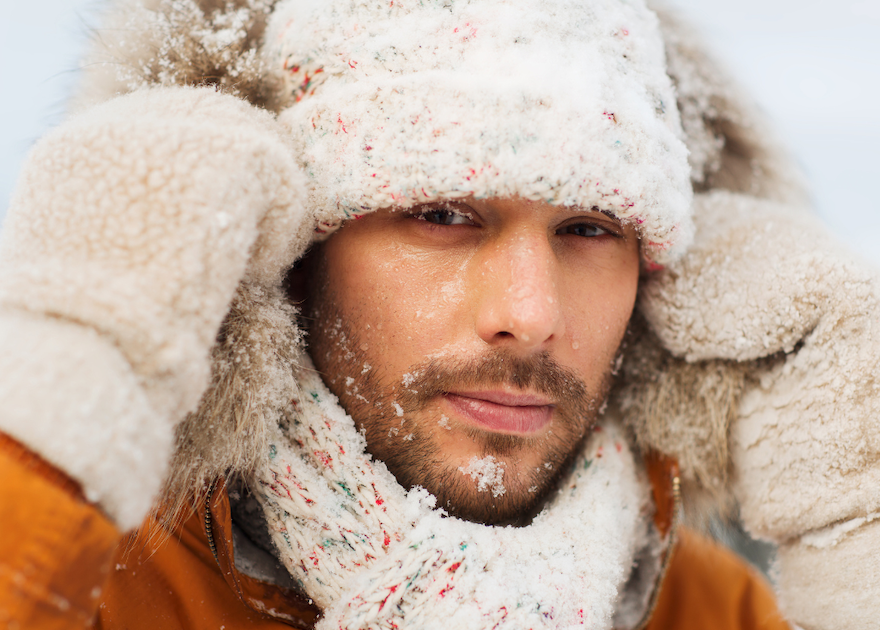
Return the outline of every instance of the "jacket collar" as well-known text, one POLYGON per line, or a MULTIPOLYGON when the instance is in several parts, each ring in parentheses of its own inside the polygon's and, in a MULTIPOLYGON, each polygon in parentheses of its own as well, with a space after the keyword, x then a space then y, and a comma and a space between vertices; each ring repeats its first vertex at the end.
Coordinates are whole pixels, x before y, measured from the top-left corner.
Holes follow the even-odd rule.
MULTIPOLYGON (((254 577, 236 567, 236 547, 234 539, 232 516, 229 495, 225 481, 220 480, 210 488, 200 509, 202 527, 196 532, 211 551, 227 584, 245 605, 260 613, 280 620, 295 628, 313 628, 320 614, 319 609, 293 587, 254 577)), ((201 522, 191 518, 186 526, 197 528, 201 522)))

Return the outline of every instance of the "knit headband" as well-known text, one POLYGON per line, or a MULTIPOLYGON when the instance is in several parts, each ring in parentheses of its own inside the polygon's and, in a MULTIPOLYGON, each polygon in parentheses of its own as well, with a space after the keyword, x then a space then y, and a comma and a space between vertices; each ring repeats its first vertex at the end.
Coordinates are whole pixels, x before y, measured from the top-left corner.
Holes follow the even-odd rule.
POLYGON ((596 207, 638 227, 646 260, 659 264, 670 262, 686 248, 691 238, 689 169, 673 87, 665 69, 665 54, 656 16, 639 0, 375 0, 284 0, 276 11, 265 41, 269 63, 280 72, 293 104, 279 117, 290 129, 310 183, 310 193, 320 232, 331 232, 341 221, 381 208, 472 196, 479 198, 516 196, 589 210, 596 207))

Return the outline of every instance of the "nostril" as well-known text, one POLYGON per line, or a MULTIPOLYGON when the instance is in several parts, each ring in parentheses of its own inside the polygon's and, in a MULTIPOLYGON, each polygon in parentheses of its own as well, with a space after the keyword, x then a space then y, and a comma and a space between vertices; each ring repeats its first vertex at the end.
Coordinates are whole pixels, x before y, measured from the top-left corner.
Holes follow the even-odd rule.
POLYGON ((505 337, 513 337, 513 334, 509 332, 505 331, 501 331, 498 333, 498 336, 505 337))

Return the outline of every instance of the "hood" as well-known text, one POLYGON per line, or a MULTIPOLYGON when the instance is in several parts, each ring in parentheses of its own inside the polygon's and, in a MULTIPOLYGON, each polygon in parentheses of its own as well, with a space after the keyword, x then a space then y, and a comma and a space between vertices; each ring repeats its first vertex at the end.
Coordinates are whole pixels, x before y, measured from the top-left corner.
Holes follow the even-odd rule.
MULTIPOLYGON (((711 318, 721 282, 711 274, 711 262, 737 250, 738 242, 716 228, 722 223, 732 231, 751 229, 744 214, 738 224, 731 209, 747 205, 751 214, 764 212, 786 222, 811 214, 797 173, 753 108, 742 102, 736 87, 705 51, 697 36, 664 11, 657 11, 659 32, 665 49, 670 98, 674 97, 670 142, 680 135, 687 150, 689 178, 694 200, 679 195, 674 202, 694 215, 694 246, 682 257, 669 259, 664 270, 644 275, 622 367, 608 407, 624 415, 639 447, 675 456, 681 463, 685 504, 695 506, 708 497, 725 502, 730 468, 728 430, 754 362, 767 362, 794 345, 807 330, 806 324, 769 337, 761 330, 730 342, 722 330, 690 326, 696 316, 711 318)), ((83 64, 82 81, 71 106, 81 108, 122 93, 155 85, 209 84, 278 114, 296 101, 297 93, 260 50, 277 4, 272 0, 116 0, 108 7, 105 25, 83 64)), ((241 285, 214 350, 213 383, 199 407, 178 430, 177 456, 166 497, 182 505, 195 488, 224 473, 250 470, 266 445, 266 427, 287 402, 286 393, 296 388, 291 369, 303 338, 296 324, 296 311, 281 287, 250 282, 241 285)), ((749 281, 732 267, 724 281, 731 286, 749 281)), ((762 251, 752 253, 759 265, 762 251)), ((347 166, 333 176, 344 177, 347 166)))

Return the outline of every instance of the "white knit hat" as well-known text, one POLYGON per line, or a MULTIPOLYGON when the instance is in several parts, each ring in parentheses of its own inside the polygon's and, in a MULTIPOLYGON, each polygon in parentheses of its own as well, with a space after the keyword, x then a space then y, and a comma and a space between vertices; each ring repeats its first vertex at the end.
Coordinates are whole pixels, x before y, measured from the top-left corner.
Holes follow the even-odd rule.
POLYGON ((519 196, 560 205, 602 209, 638 226, 645 260, 664 265, 684 251, 691 238, 689 168, 672 83, 666 73, 664 48, 656 16, 639 0, 284 0, 276 10, 266 38, 269 61, 282 71, 295 102, 279 118, 291 130, 311 183, 310 196, 322 231, 330 231, 343 220, 377 209, 459 197, 519 196))

